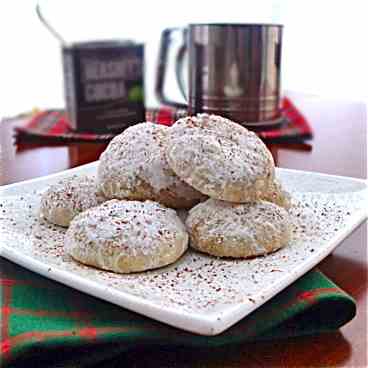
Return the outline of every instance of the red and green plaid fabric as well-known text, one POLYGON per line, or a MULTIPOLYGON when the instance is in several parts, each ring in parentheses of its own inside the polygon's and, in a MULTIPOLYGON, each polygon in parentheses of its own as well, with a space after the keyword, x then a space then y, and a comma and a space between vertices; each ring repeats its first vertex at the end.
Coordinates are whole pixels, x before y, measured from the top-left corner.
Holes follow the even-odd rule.
MULTIPOLYGON (((52 110, 47 111, 42 111, 31 117, 30 121, 23 126, 15 128, 17 133, 16 138, 17 143, 53 143, 89 142, 108 143, 116 134, 77 133, 70 130, 67 118, 64 111, 52 110)), ((269 143, 299 143, 307 139, 311 139, 313 135, 312 130, 306 119, 299 111, 289 98, 285 97, 282 101, 282 113, 285 119, 285 123, 278 129, 267 131, 257 133, 264 142, 269 143)), ((186 110, 178 110, 168 107, 162 107, 158 109, 147 109, 146 114, 146 120, 170 126, 175 120, 186 115, 186 110)))
POLYGON ((82 293, 40 276, 16 265, 4 259, 0 259, 0 305, 1 309, 0 322, 0 366, 6 368, 27 367, 110 367, 121 359, 128 350, 144 346, 157 346, 166 347, 181 346, 189 348, 213 349, 219 346, 244 343, 250 341, 281 338, 326 332, 337 329, 352 319, 355 314, 355 303, 353 299, 317 270, 311 271, 250 315, 219 336, 209 337, 196 335, 179 330, 82 293))

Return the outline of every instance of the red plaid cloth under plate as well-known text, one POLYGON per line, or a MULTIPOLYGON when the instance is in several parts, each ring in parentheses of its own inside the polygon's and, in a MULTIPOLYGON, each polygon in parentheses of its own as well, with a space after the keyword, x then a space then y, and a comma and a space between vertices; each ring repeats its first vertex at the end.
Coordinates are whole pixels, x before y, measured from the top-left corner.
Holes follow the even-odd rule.
MULTIPOLYGON (((46 110, 33 115, 27 123, 23 126, 16 128, 16 143, 59 143, 84 142, 107 143, 118 133, 110 134, 82 133, 72 131, 69 127, 67 117, 64 111, 60 110, 46 110)), ((282 101, 282 112, 285 122, 279 129, 265 131, 257 133, 262 140, 267 143, 299 143, 304 141, 313 137, 312 129, 306 119, 289 98, 284 97, 282 101)), ((146 120, 169 126, 173 124, 177 119, 187 114, 185 110, 177 110, 170 107, 162 107, 158 109, 146 109, 146 120)))

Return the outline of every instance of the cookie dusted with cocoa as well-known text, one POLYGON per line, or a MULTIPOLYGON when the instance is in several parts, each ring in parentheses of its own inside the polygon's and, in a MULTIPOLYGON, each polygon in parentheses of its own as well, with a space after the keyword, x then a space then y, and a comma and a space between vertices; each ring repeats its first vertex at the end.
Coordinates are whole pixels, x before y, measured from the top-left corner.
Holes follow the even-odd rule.
POLYGON ((186 226, 190 236, 190 246, 202 252, 215 256, 226 257, 245 258, 268 254, 286 245, 290 239, 291 233, 291 223, 289 215, 285 209, 273 203, 265 201, 260 201, 238 204, 211 199, 199 204, 189 211, 189 215, 186 220, 186 226))
POLYGON ((170 128, 165 126, 147 122, 132 126, 113 139, 105 151, 101 154, 97 176, 99 185, 106 197, 111 198, 137 200, 153 200, 172 208, 190 208, 206 197, 180 179, 169 166, 165 157, 167 135, 170 128))
POLYGON ((98 205, 107 200, 99 190, 96 184, 95 178, 84 175, 80 176, 74 175, 60 180, 56 183, 51 185, 43 194, 41 200, 40 215, 50 222, 59 226, 68 227, 71 220, 80 213, 90 208, 98 205))
POLYGON ((99 206, 84 212, 74 219, 66 233, 65 240, 65 250, 76 260, 82 263, 106 270, 122 273, 138 272, 165 266, 174 262, 186 251, 188 244, 188 235, 184 226, 174 210, 165 207, 156 202, 151 201, 139 202, 141 201, 110 200, 99 206))
POLYGON ((261 199, 266 200, 270 202, 272 202, 286 209, 290 209, 292 205, 292 198, 290 193, 285 189, 280 180, 279 180, 275 178, 275 179, 271 185, 267 192, 264 193, 261 197, 261 199))
POLYGON ((257 135, 236 123, 217 115, 199 114, 195 116, 180 119, 171 127, 166 152, 167 161, 175 173, 184 181, 202 193, 214 198, 227 201, 240 203, 261 198, 269 189, 273 182, 275 171, 272 155, 257 135))

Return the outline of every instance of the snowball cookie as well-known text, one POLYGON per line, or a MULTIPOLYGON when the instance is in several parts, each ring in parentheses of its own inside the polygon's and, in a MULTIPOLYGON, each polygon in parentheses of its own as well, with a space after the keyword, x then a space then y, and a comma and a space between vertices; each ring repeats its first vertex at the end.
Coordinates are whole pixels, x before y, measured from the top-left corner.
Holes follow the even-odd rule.
POLYGON ((165 126, 147 122, 132 126, 113 139, 100 158, 97 177, 101 189, 107 198, 113 198, 137 200, 152 200, 157 201, 166 206, 174 208, 190 208, 195 204, 206 197, 179 179, 167 163, 164 153, 166 136, 170 128, 165 126))
POLYGON ((54 224, 65 227, 68 227, 71 220, 78 214, 90 208, 98 205, 107 200, 99 191, 95 181, 95 178, 84 175, 80 176, 74 175, 63 179, 52 185, 43 194, 41 200, 40 213, 45 219, 54 224))
POLYGON ((174 211, 152 201, 143 202, 119 200, 114 199, 79 215, 72 221, 65 237, 65 249, 73 258, 82 263, 104 269, 120 273, 128 273, 142 271, 161 267, 174 262, 186 251, 188 244, 188 235, 183 224, 174 211))
POLYGON ((170 166, 181 179, 199 191, 213 198, 240 203, 260 198, 261 194, 267 191, 274 178, 274 162, 271 154, 257 135, 243 127, 225 118, 215 115, 200 114, 196 116, 181 118, 172 126, 166 152, 166 157, 170 166))
POLYGON ((286 209, 290 209, 291 205, 291 197, 290 193, 286 191, 283 187, 281 183, 278 179, 275 179, 271 186, 269 190, 261 196, 261 199, 263 199, 274 203, 286 209))
POLYGON ((242 204, 237 204, 210 199, 190 209, 186 223, 187 229, 190 235, 190 245, 194 248, 202 252, 216 256, 229 257, 244 258, 267 254, 276 250, 287 244, 290 238, 291 232, 291 226, 289 216, 286 210, 272 203, 265 201, 250 202, 242 204))

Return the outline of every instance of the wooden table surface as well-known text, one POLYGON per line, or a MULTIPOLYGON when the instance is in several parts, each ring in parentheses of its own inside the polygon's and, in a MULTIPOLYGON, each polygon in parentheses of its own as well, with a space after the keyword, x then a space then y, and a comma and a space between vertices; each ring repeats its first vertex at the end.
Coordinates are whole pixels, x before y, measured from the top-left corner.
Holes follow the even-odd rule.
MULTIPOLYGON (((148 366, 161 367, 316 367, 334 366, 339 367, 367 367, 367 227, 364 223, 340 244, 333 254, 320 263, 319 268, 338 285, 354 297, 357 303, 357 315, 352 321, 335 333, 278 341, 258 343, 249 343, 224 349, 194 350, 168 348, 166 349, 136 350, 132 352, 120 362, 121 366, 144 367, 148 366)), ((306 170, 362 178, 367 178, 367 121, 365 103, 341 100, 333 100, 297 93, 287 93, 311 123, 315 133, 311 151, 302 151, 280 146, 270 146, 279 167, 306 170)), ((27 145, 13 146, 13 127, 23 121, 3 121, 0 126, 0 185, 9 184, 57 172, 96 160, 106 146, 99 144, 77 144, 69 146, 49 147, 38 147, 27 145)))

